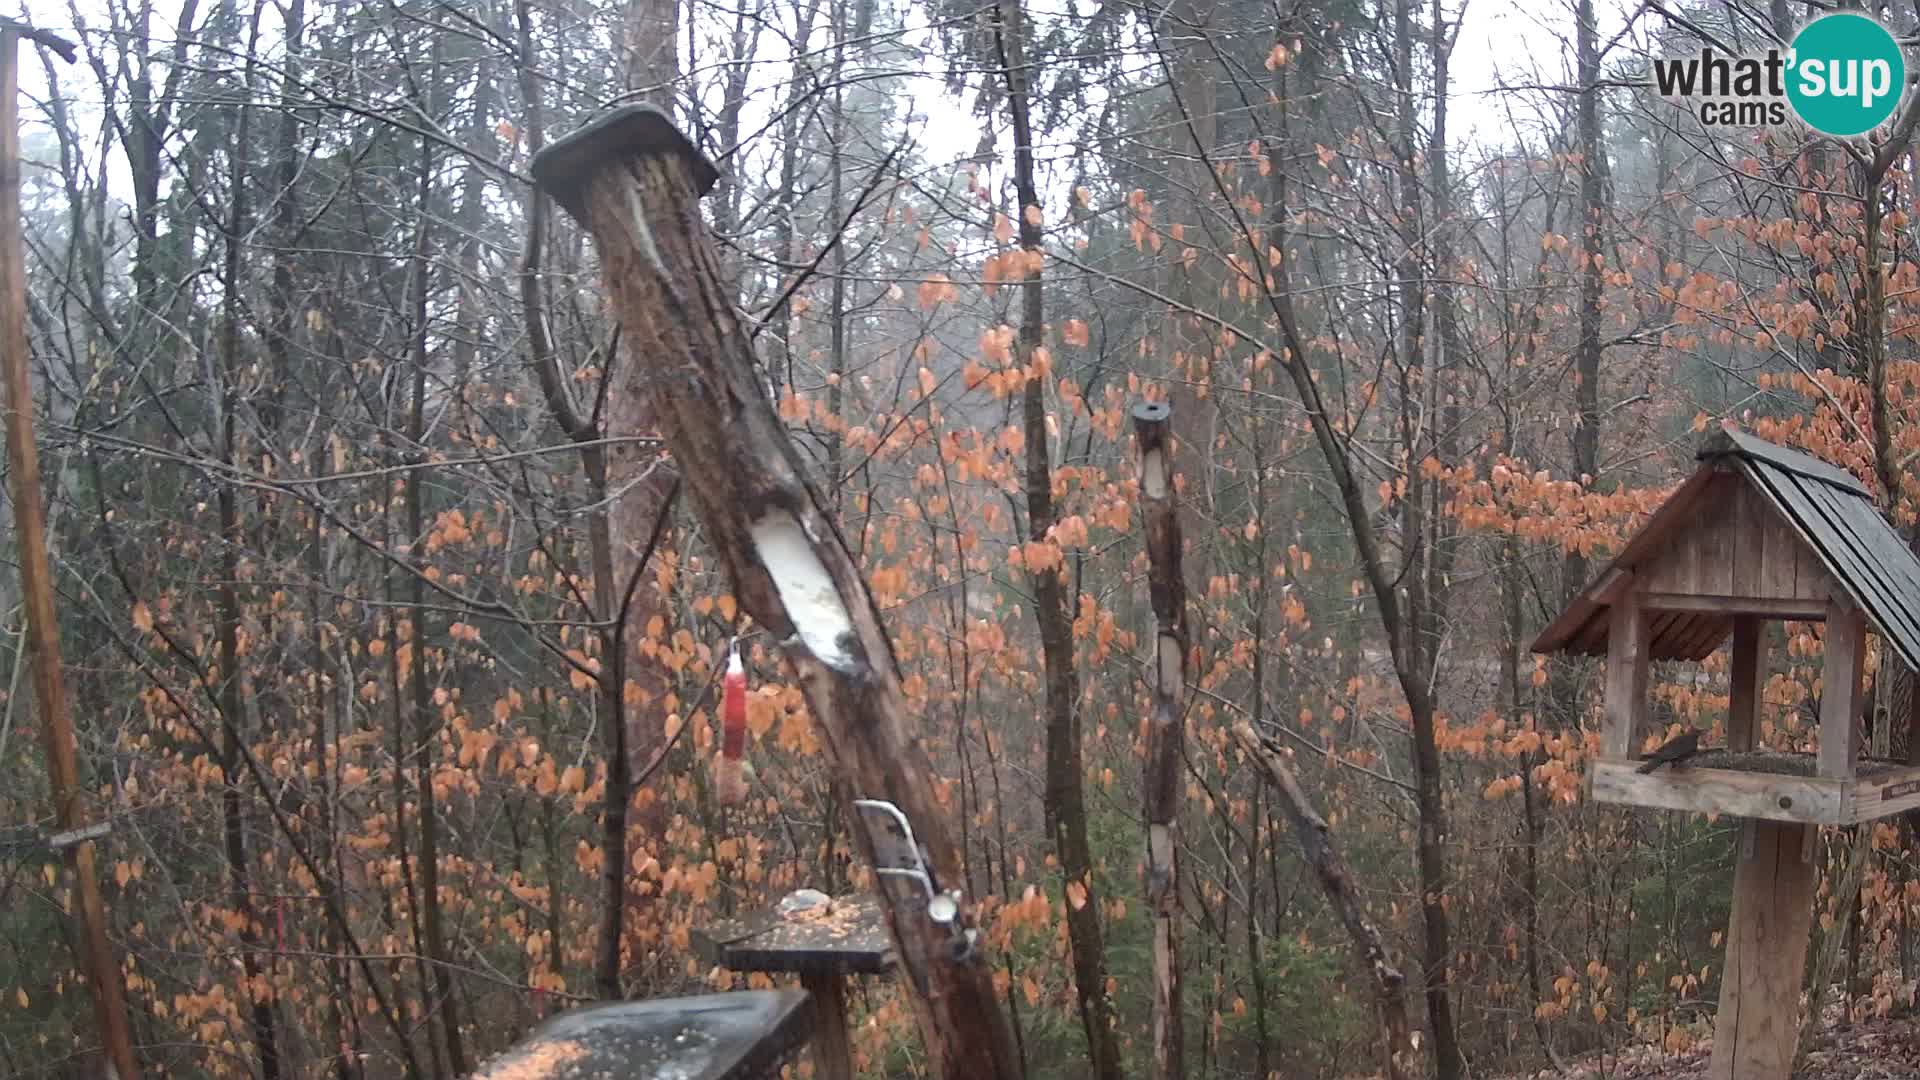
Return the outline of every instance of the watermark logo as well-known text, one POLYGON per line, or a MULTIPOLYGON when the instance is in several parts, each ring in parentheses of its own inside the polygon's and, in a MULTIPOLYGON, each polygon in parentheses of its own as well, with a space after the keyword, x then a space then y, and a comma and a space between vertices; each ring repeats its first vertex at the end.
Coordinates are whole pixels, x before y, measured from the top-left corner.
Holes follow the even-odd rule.
POLYGON ((1794 117, 1820 133, 1841 137, 1861 136, 1890 119, 1906 92, 1906 60, 1894 35, 1877 20, 1857 13, 1836 13, 1816 19, 1801 29, 1787 50, 1775 48, 1734 58, 1704 47, 1698 55, 1654 60, 1655 85, 1662 98, 1688 109, 1707 127, 1782 127, 1794 117))

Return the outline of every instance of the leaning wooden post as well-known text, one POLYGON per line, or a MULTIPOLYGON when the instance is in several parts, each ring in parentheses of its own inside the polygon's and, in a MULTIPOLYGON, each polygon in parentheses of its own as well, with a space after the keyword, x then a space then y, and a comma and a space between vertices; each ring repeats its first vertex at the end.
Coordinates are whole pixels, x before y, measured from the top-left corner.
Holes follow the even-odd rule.
POLYGON ((1356 957, 1367 966, 1373 978, 1376 1002, 1384 1032, 1386 1075, 1389 1080, 1414 1080, 1425 1075, 1420 1050, 1423 1035, 1411 1024, 1405 1002, 1405 976, 1394 963, 1379 930, 1367 911, 1353 875, 1341 852, 1334 845, 1330 824, 1316 811, 1281 752, 1263 739, 1246 719, 1236 722, 1232 732, 1238 744, 1259 768, 1264 780, 1272 786, 1300 844, 1302 858, 1314 874, 1329 905, 1345 930, 1356 957))
POLYGON ((752 348, 720 274, 719 259, 697 204, 718 173, 664 114, 649 106, 630 106, 611 113, 545 148, 532 162, 534 180, 593 235, 611 308, 622 332, 621 362, 639 364, 649 379, 654 412, 699 518, 745 610, 770 631, 794 671, 841 772, 863 797, 893 804, 905 821, 849 809, 852 836, 876 870, 900 865, 875 856, 904 850, 924 861, 925 873, 879 872, 875 880, 929 1054, 944 1077, 972 1080, 1019 1076, 1022 1068, 973 929, 975 902, 958 891, 965 881, 923 743, 909 717, 892 647, 855 560, 766 394, 752 348))
MULTIPOLYGON (((19 139, 17 45, 23 37, 41 41, 73 62, 71 44, 0 18, 0 231, 0 366, 4 366, 7 453, 11 473, 21 585, 32 657, 31 674, 38 704, 57 827, 65 834, 88 828, 80 783, 75 740, 64 681, 33 421, 33 394, 28 360, 27 299, 20 203, 21 176, 19 139)), ((81 958, 106 1055, 119 1080, 133 1080, 139 1075, 133 1049, 119 961, 109 941, 104 903, 97 879, 95 846, 89 838, 65 847, 78 903, 81 958)))
POLYGON ((1132 408, 1137 442, 1139 490, 1150 570, 1150 598, 1156 621, 1153 710, 1148 727, 1143 799, 1147 834, 1146 907, 1153 921, 1153 1077, 1174 1078, 1184 1075, 1178 930, 1177 817, 1188 645, 1185 590, 1182 567, 1182 537, 1175 504, 1172 440, 1169 429, 1170 407, 1163 403, 1141 403, 1132 408))

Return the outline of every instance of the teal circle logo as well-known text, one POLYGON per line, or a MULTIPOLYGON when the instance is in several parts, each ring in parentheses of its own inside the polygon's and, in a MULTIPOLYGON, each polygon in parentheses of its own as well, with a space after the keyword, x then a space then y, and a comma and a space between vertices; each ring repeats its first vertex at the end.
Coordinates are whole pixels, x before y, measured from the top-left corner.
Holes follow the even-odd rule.
POLYGON ((1856 13, 1836 13, 1811 21, 1794 37, 1786 90, 1791 105, 1804 122, 1821 133, 1850 138, 1864 134, 1891 118, 1906 90, 1906 62, 1894 35, 1878 21, 1856 13))

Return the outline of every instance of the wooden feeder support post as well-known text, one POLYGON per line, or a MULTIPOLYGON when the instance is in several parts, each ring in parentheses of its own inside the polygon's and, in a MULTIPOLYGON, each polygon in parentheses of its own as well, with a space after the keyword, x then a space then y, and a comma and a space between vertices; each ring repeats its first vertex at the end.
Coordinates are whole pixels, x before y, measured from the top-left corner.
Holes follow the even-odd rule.
MULTIPOLYGON (((744 609, 778 641, 841 772, 859 794, 893 803, 911 824, 930 872, 927 883, 881 874, 878 888, 928 1053, 942 1075, 959 1080, 1020 1077, 1020 1060, 972 928, 976 904, 963 895, 948 920, 949 897, 965 881, 924 745, 910 720, 890 640, 848 545, 768 399, 750 342, 720 272, 719 258, 697 205, 719 174, 664 114, 650 106, 629 106, 604 116, 544 149, 531 163, 535 181, 592 235, 598 250, 610 308, 622 331, 621 362, 639 364, 647 377, 655 415, 701 522, 744 609), (928 889, 941 890, 937 907, 928 889)), ((850 832, 870 864, 889 841, 877 824, 849 808, 850 832)))
POLYGON ((1178 929, 1177 816, 1180 789, 1188 647, 1187 605, 1182 566, 1182 538, 1176 507, 1169 405, 1155 402, 1137 404, 1132 411, 1137 439, 1139 491, 1150 571, 1150 597, 1156 623, 1156 659, 1143 791, 1147 838, 1146 906, 1153 923, 1153 1076, 1165 1080, 1184 1076, 1178 929))
MULTIPOLYGON (((1785 1080, 1791 1073, 1800 1028, 1799 1011, 1818 875, 1812 859, 1817 825, 1748 819, 1742 824, 1709 1080, 1785 1080)), ((1852 777, 1858 744, 1856 717, 1865 648, 1866 622, 1858 607, 1837 596, 1828 602, 1817 774, 1823 777, 1852 777)), ((1764 633, 1756 616, 1740 616, 1734 621, 1728 736, 1730 748, 1749 749, 1757 738, 1759 701, 1766 676, 1764 633)))
POLYGON ((697 948, 717 965, 737 972, 794 973, 814 999, 817 1017, 811 1048, 816 1080, 852 1080, 854 1072, 847 1014, 847 980, 858 976, 891 974, 896 965, 882 910, 874 899, 859 897, 834 901, 835 908, 822 918, 789 917, 777 908, 695 930, 692 936, 697 948))
POLYGON ((109 941, 105 907, 97 876, 96 854, 82 797, 73 727, 64 680, 33 420, 33 395, 28 356, 27 295, 20 202, 21 176, 18 110, 18 44, 22 38, 42 42, 72 63, 73 47, 59 38, 0 18, 0 231, 0 366, 4 366, 7 450, 16 518, 16 536, 34 690, 41 715, 50 784, 58 829, 84 837, 63 849, 77 896, 81 959, 105 1052, 119 1080, 138 1078, 119 962, 109 941))
MULTIPOLYGON (((1806 850, 1816 826, 1749 819, 1742 823, 1714 1049, 1708 1076, 1718 1079, 1786 1077, 1790 1072, 1798 1031, 1798 1005, 1811 917, 1815 874, 1806 850)), ((1767 676, 1765 628, 1759 616, 1741 615, 1733 619, 1727 740, 1730 750, 1750 750, 1758 739, 1759 707, 1767 676)))

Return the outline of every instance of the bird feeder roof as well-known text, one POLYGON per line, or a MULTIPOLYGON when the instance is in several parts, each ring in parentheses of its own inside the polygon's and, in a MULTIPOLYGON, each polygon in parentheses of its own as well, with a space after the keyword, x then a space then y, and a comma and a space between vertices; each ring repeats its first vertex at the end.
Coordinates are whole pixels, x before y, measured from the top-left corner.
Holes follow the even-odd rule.
POLYGON ((1651 625, 1650 655, 1654 659, 1701 659, 1715 651, 1730 633, 1735 613, 1817 618, 1804 605, 1836 592, 1856 606, 1909 667, 1920 669, 1920 560, 1875 507, 1869 490, 1851 474, 1815 457, 1736 431, 1724 430, 1709 437, 1696 454, 1702 466, 1656 510, 1604 572, 1587 585, 1533 643, 1535 653, 1605 654, 1611 603, 1623 589, 1659 586, 1668 604, 1651 625))

